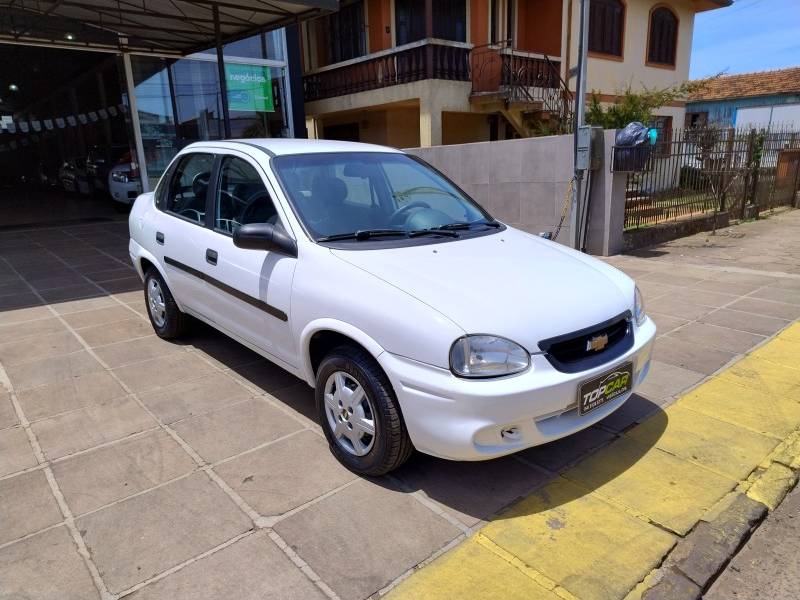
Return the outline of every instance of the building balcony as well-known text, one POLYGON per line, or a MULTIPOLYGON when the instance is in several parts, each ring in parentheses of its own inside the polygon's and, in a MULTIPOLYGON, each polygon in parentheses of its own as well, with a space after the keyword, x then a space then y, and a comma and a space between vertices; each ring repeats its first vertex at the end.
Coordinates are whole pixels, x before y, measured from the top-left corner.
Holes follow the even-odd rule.
POLYGON ((433 79, 470 82, 470 44, 436 39, 425 39, 419 41, 320 68, 306 74, 303 78, 304 100, 309 102, 428 79, 433 79))

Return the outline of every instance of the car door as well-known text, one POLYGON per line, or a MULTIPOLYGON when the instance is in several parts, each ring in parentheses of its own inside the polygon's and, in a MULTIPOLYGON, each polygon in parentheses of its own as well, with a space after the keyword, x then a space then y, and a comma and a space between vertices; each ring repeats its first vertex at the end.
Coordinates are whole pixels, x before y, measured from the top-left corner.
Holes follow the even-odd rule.
POLYGON ((157 242, 155 246, 168 277, 171 291, 181 306, 202 316, 207 316, 210 293, 204 282, 203 274, 210 231, 207 227, 207 206, 209 202, 208 190, 215 164, 215 154, 201 152, 183 154, 171 169, 163 183, 167 187, 158 190, 158 203, 159 207, 154 234, 157 242))
POLYGON ((224 328, 292 366, 297 367, 297 350, 289 325, 291 285, 297 259, 272 251, 241 249, 233 244, 233 232, 241 225, 249 223, 269 223, 285 226, 272 193, 265 182, 263 170, 254 160, 242 153, 231 153, 221 157, 214 199, 214 209, 211 244, 207 250, 216 257, 216 264, 204 265, 207 283, 216 289, 212 318, 224 328))

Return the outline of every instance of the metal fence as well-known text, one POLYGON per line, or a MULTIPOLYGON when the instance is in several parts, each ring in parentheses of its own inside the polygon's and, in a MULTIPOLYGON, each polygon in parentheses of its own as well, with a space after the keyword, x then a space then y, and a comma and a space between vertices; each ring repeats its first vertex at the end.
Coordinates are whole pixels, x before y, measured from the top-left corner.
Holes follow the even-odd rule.
POLYGON ((646 160, 642 160, 628 173, 626 187, 625 230, 634 229, 682 219, 704 217, 717 212, 727 212, 732 219, 742 219, 782 205, 793 205, 800 185, 800 128, 775 124, 761 129, 741 129, 712 127, 660 131, 661 139, 650 151, 646 160))

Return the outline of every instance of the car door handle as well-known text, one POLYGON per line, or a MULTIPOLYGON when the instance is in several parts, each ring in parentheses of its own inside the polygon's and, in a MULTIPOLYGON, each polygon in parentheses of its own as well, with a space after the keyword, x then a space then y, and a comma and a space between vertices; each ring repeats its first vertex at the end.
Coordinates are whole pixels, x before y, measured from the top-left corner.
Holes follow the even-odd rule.
POLYGON ((212 265, 217 265, 218 255, 217 251, 210 249, 206 249, 206 262, 212 265))
POLYGON ((156 242, 161 245, 165 244, 164 243, 165 238, 163 233, 161 232, 156 232, 156 242))

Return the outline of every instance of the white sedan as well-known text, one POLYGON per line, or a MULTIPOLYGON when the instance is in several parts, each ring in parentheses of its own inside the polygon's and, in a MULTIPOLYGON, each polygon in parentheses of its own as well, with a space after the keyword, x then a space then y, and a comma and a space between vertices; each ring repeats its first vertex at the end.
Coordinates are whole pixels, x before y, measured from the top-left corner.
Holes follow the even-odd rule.
POLYGON ((150 319, 158 336, 172 338, 183 332, 188 314, 206 322, 314 386, 319 420, 335 456, 354 472, 377 475, 396 469, 416 450, 448 459, 479 460, 502 456, 582 430, 618 409, 647 375, 656 327, 644 312, 639 290, 628 276, 596 259, 498 222, 444 176, 416 158, 391 148, 342 142, 266 139, 194 143, 181 151, 168 168, 154 192, 138 196, 130 216, 130 256, 143 281, 150 319))

